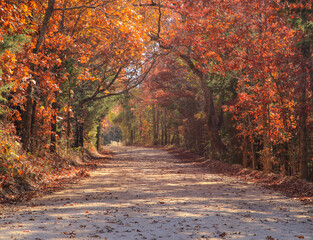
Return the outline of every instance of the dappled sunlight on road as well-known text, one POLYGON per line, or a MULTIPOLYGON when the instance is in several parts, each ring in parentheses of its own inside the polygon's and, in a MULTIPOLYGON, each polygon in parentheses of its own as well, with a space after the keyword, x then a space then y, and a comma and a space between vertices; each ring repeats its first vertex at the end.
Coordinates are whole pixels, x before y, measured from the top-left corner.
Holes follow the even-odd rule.
POLYGON ((313 236, 312 219, 313 208, 302 204, 281 195, 231 177, 207 173, 199 167, 182 163, 165 152, 160 150, 143 148, 114 146, 111 150, 116 151, 115 157, 91 174, 91 177, 70 188, 42 198, 24 205, 10 207, 4 215, 0 215, 0 239, 60 239, 64 238, 91 239, 194 239, 267 239, 294 239, 298 236, 308 239, 313 236))

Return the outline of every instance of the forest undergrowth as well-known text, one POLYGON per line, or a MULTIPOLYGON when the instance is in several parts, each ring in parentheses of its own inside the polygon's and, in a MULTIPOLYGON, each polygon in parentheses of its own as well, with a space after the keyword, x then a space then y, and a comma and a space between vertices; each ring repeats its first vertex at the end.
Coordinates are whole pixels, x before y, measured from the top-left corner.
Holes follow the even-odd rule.
POLYGON ((106 160, 110 157, 110 153, 104 150, 99 153, 92 147, 83 151, 76 151, 72 149, 68 152, 60 149, 57 153, 50 153, 46 151, 41 154, 35 155, 26 154, 21 148, 16 136, 7 132, 5 135, 3 129, 5 126, 7 130, 10 124, 0 124, 0 130, 2 133, 0 139, 0 157, 1 161, 0 168, 0 203, 12 203, 30 200, 35 197, 47 194, 61 189, 70 184, 74 184, 81 179, 89 176, 88 172, 96 168, 98 164, 106 160))

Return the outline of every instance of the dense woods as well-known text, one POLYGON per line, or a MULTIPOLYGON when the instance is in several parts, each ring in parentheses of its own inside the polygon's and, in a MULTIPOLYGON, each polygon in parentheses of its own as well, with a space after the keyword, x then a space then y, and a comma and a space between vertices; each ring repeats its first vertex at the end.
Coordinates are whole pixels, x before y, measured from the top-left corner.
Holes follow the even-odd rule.
POLYGON ((3 186, 8 179, 25 178, 40 172, 42 166, 49 167, 52 156, 63 156, 82 151, 87 148, 101 148, 101 144, 111 139, 108 134, 117 136, 127 144, 173 145, 183 147, 200 154, 231 163, 240 163, 245 167, 294 176, 313 181, 313 111, 312 107, 313 99, 313 13, 311 0, 200 0, 196 1, 180 0, 91 0, 87 1, 51 0, 45 1, 1 0, 0 6, 0 182, 3 186))
POLYGON ((126 136, 133 136, 128 141, 132 143, 135 136, 138 143, 169 144, 180 145, 204 155, 209 155, 224 161, 240 163, 245 167, 296 176, 312 180, 312 103, 312 3, 308 1, 200 1, 196 2, 182 1, 170 1, 160 7, 160 31, 150 37, 166 55, 156 64, 148 78, 139 88, 132 92, 124 111, 126 115, 132 116, 134 124, 126 136))

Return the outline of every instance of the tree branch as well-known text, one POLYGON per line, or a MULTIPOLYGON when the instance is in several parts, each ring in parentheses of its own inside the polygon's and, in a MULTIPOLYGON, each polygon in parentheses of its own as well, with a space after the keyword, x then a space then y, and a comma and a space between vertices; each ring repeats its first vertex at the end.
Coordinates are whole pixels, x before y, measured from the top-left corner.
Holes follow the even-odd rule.
MULTIPOLYGON (((108 93, 104 95, 98 96, 96 96, 92 98, 91 97, 87 98, 83 101, 82 100, 82 104, 84 104, 90 101, 95 101, 103 99, 108 97, 121 95, 135 88, 145 80, 148 75, 155 64, 158 57, 152 61, 152 62, 150 66, 144 74, 140 76, 140 80, 139 80, 133 84, 133 85, 129 87, 129 86, 127 87, 123 90, 119 92, 113 93, 108 93)), ((106 90, 108 89, 107 87, 106 90)), ((103 90, 102 92, 104 92, 103 90)))
POLYGON ((55 8, 54 11, 62 11, 75 10, 84 8, 85 9, 94 9, 105 5, 105 3, 103 4, 101 4, 93 6, 83 5, 74 7, 62 8, 55 8))
POLYGON ((133 4, 134 7, 157 7, 168 8, 168 6, 163 5, 159 3, 155 3, 153 0, 151 3, 145 3, 133 4))
POLYGON ((108 85, 106 89, 107 90, 111 87, 118 77, 120 73, 124 66, 121 66, 118 70, 118 72, 117 72, 112 80, 108 85))
POLYGON ((101 80, 101 84, 99 84, 99 85, 95 91, 92 95, 92 96, 86 98, 81 101, 81 104, 84 104, 90 101, 92 101, 96 99, 98 95, 108 90, 113 84, 118 77, 120 73, 124 66, 121 66, 118 70, 114 77, 105 89, 100 90, 101 86, 102 83, 107 79, 104 75, 103 79, 101 80))
POLYGON ((35 54, 39 53, 40 48, 44 40, 45 34, 48 27, 48 23, 49 23, 51 17, 54 10, 54 5, 56 1, 54 0, 49 0, 48 2, 48 6, 45 12, 44 19, 39 31, 39 35, 37 40, 35 48, 33 51, 35 54))
POLYGON ((159 11, 158 25, 158 29, 157 36, 160 37, 161 27, 161 22, 162 14, 161 7, 160 4, 158 9, 159 11))

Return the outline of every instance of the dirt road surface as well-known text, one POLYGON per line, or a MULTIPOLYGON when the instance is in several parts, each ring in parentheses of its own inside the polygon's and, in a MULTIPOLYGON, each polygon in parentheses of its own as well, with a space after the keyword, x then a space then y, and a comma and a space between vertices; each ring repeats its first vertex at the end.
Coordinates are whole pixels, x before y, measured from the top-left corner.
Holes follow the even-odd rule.
POLYGON ((106 162, 86 179, 66 189, 27 203, 10 206, 6 206, 0 210, 0 239, 66 239, 70 238, 83 239, 131 240, 136 239, 164 239, 168 240, 203 239, 247 239, 264 240, 313 239, 313 206, 307 206, 279 194, 232 177, 207 173, 199 167, 184 163, 162 150, 136 147, 110 147, 115 153, 114 158, 106 162))

